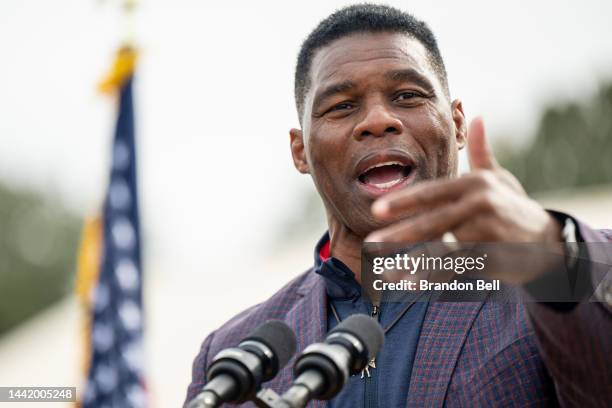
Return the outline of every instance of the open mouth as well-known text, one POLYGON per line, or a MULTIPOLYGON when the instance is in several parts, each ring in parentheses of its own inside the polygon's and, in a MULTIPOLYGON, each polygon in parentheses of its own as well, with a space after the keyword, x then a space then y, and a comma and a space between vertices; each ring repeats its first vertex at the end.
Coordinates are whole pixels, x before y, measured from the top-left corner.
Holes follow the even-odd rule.
POLYGON ((412 166, 396 161, 389 161, 371 166, 358 176, 358 180, 367 186, 380 190, 388 190, 401 184, 408 179, 412 172, 412 166))

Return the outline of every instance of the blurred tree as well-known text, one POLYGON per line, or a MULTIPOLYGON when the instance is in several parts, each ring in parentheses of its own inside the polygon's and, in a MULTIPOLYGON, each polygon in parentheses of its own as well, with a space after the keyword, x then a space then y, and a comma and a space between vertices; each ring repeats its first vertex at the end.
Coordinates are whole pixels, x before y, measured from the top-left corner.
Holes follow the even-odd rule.
POLYGON ((59 299, 72 290, 76 250, 79 236, 80 222, 58 205, 51 204, 37 194, 15 191, 0 184, 0 336, 12 327, 59 299))
POLYGON ((599 92, 586 102, 580 103, 567 101, 558 103, 545 109, 541 117, 537 131, 530 145, 520 149, 512 148, 507 140, 498 152, 501 164, 520 179, 528 193, 539 192, 608 183, 612 183, 612 83, 607 83, 600 88, 599 92))

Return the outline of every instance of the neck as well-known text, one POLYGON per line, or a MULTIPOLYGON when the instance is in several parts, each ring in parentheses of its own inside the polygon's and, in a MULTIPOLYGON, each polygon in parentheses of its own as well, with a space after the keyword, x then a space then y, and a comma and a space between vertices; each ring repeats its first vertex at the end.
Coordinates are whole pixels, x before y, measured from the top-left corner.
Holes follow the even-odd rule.
POLYGON ((344 263, 355 275, 356 280, 361 284, 361 249, 364 238, 356 235, 345 226, 341 224, 338 220, 328 217, 328 223, 330 238, 330 254, 344 263))

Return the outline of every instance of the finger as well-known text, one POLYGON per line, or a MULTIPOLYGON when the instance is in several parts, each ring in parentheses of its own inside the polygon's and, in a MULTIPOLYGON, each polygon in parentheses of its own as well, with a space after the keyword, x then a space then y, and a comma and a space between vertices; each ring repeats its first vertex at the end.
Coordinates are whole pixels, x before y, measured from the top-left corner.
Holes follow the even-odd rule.
POLYGON ((458 240, 462 242, 490 241, 493 242, 498 240, 500 236, 500 227, 498 222, 495 222, 495 216, 491 214, 485 214, 473 219, 468 223, 461 224, 453 230, 453 233, 458 240))
POLYGON ((451 231, 455 229, 460 225, 464 223, 468 223, 471 218, 480 214, 479 207, 482 201, 476 194, 470 198, 434 209, 411 218, 394 224, 386 228, 374 232, 366 238, 366 242, 380 242, 408 244, 413 243, 430 241, 444 235, 447 231, 451 231))
POLYGON ((495 169, 498 165, 487 140, 483 121, 482 117, 477 117, 471 121, 468 131, 468 154, 471 170, 484 169, 495 169))
POLYGON ((416 212, 424 209, 431 209, 436 207, 458 199, 480 188, 484 188, 490 180, 487 180, 488 176, 481 174, 473 173, 469 173, 461 177, 454 179, 438 180, 426 181, 399 191, 390 193, 382 197, 373 203, 372 208, 372 212, 374 216, 380 219, 389 219, 401 215, 408 215, 412 212, 416 212))

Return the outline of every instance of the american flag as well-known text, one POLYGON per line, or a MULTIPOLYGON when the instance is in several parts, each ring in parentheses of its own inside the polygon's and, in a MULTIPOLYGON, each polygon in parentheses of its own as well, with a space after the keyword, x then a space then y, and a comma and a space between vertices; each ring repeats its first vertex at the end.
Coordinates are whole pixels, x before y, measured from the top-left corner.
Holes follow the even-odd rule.
POLYGON ((91 294, 91 354, 87 381, 82 400, 82 408, 139 408, 147 405, 143 371, 143 330, 141 241, 138 207, 134 119, 132 89, 133 76, 131 72, 120 84, 119 113, 112 148, 112 167, 102 215, 103 239, 98 279, 91 294))

